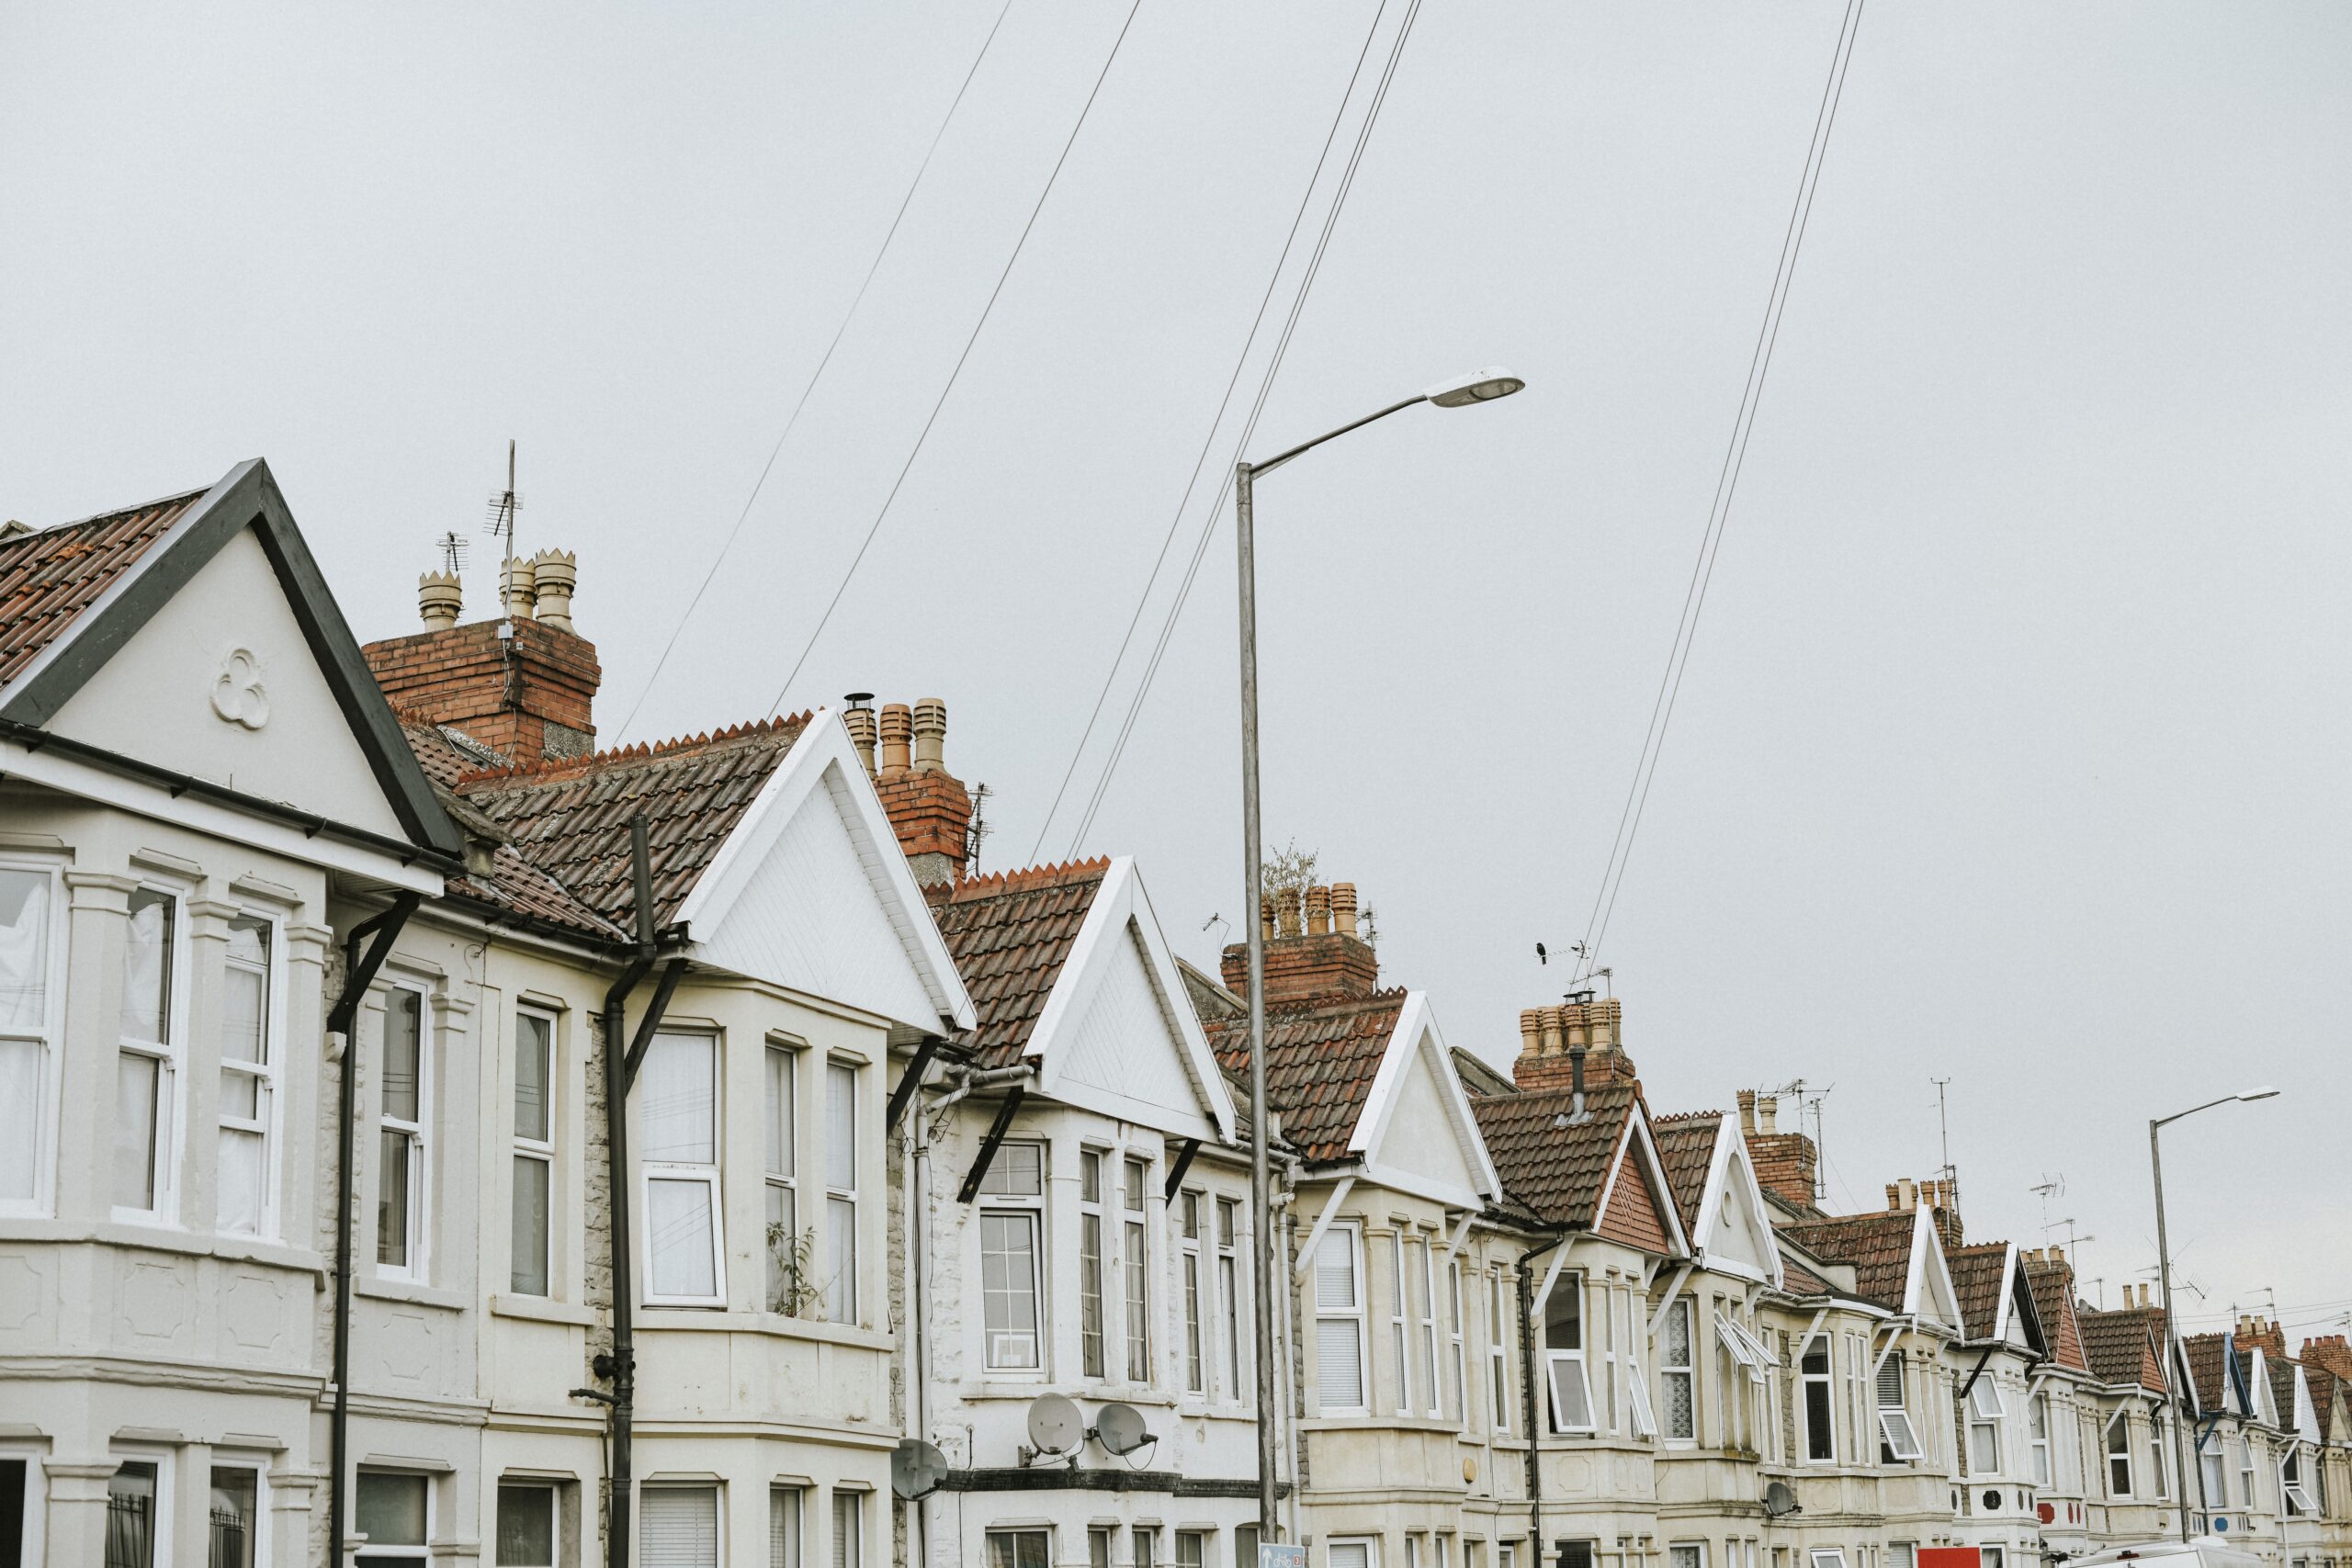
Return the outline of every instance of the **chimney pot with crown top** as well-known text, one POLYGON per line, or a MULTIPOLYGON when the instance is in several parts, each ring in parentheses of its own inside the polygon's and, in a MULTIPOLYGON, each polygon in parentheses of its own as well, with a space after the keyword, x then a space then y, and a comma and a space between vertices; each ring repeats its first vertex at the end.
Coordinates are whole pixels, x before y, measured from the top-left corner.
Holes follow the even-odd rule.
POLYGON ((533 616, 541 623, 565 632, 574 631, 570 613, 577 581, 576 554, 550 548, 540 552, 527 563, 531 575, 529 581, 533 616))
POLYGON ((503 598, 506 617, 511 620, 533 619, 535 595, 533 561, 510 557, 503 565, 503 598))
POLYGON ((458 625, 462 610, 462 592, 459 579, 456 573, 434 571, 421 575, 419 589, 420 614, 425 626, 435 631, 458 625))
POLYGON ((917 773, 944 772, 944 739, 946 728, 946 714, 944 701, 935 697, 921 699, 914 705, 911 716, 914 745, 912 767, 917 773))
POLYGON ((1742 1089, 1737 1092, 1736 1098, 1740 1126, 1744 1134, 1753 1134, 1758 1131, 1756 1117, 1757 1095, 1753 1089, 1742 1089))
POLYGON ((889 704, 881 708, 879 718, 879 731, 881 745, 880 777, 893 778, 910 771, 912 728, 911 712, 906 704, 889 704))
POLYGON ((1352 937, 1357 936, 1357 891, 1353 883, 1335 882, 1329 887, 1334 931, 1339 934, 1352 937))
POLYGON ((1272 895, 1261 896, 1260 914, 1261 942, 1272 942, 1276 936, 1275 915, 1275 901, 1272 895))
POLYGON ((1778 1097, 1759 1096, 1756 1103, 1758 1130, 1764 1135, 1772 1135, 1776 1134, 1778 1097))

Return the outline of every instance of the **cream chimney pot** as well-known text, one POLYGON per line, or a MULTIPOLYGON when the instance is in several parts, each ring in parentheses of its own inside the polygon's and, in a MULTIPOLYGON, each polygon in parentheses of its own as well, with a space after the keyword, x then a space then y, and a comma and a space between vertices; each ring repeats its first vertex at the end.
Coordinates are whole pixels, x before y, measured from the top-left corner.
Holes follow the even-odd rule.
POLYGON ((879 719, 881 748, 880 777, 896 777, 909 771, 912 721, 910 708, 905 704, 889 704, 881 708, 879 719))
POLYGON ((1309 886, 1306 895, 1306 929, 1309 935, 1327 935, 1331 929, 1330 913, 1330 889, 1324 886, 1309 886))
POLYGON ((876 716, 871 707, 861 705, 843 710, 842 721, 869 779, 874 778, 877 768, 876 750, 876 716))
POLYGON ((1329 887, 1330 901, 1334 928, 1339 934, 1353 937, 1357 934, 1357 891, 1353 883, 1334 883, 1329 887))
POLYGON ((1271 895, 1261 896, 1260 917, 1261 927, 1261 941, 1271 942, 1276 934, 1275 917, 1275 902, 1271 895))
POLYGON ((1744 1089, 1737 1092, 1736 1098, 1741 1129, 1744 1134, 1753 1134, 1758 1131, 1756 1119, 1757 1093, 1751 1089, 1744 1089))
POLYGON ((946 728, 946 712, 944 701, 934 697, 921 699, 913 705, 912 717, 914 741, 913 770, 918 773, 944 772, 944 739, 946 728))
POLYGON ((429 629, 437 630, 454 626, 461 617, 462 593, 459 579, 455 573, 427 572, 420 577, 419 605, 424 625, 429 629))
POLYGON ((571 612, 577 577, 575 554, 548 548, 536 556, 530 563, 535 619, 562 631, 573 631, 571 612))
POLYGON ((1541 1021, 1540 1010, 1527 1009, 1520 1012, 1520 1028, 1522 1055, 1534 1055, 1539 1054, 1541 1021))
POLYGON ((534 616, 534 566, 530 560, 510 558, 504 562, 503 599, 507 618, 514 620, 528 619, 534 616))
POLYGON ((1917 1186, 1912 1179, 1903 1178, 1896 1183, 1899 1196, 1898 1207, 1901 1211, 1908 1213, 1917 1207, 1918 1193, 1917 1186))
POLYGON ((1758 1123, 1761 1133, 1766 1135, 1775 1135, 1777 1129, 1777 1097, 1768 1096, 1759 1096, 1756 1103, 1758 1123))
POLYGON ((1285 887, 1278 890, 1276 897, 1277 924, 1277 936, 1283 938, 1295 937, 1300 934, 1300 911, 1298 888, 1285 887))

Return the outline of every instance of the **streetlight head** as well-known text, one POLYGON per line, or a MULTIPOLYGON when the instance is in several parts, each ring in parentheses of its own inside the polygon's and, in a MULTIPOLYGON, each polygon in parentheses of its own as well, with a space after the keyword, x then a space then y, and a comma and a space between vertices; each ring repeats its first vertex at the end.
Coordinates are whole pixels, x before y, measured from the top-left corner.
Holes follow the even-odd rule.
POLYGON ((2256 1101, 2278 1096, 2280 1091, 2276 1087, 2263 1086, 2239 1093, 2235 1098, 2242 1101, 2256 1101))
POLYGON ((1491 367, 1443 382, 1428 389, 1424 395, 1427 400, 1440 408, 1458 408, 1497 400, 1515 393, 1524 389, 1525 381, 1501 367, 1491 367))

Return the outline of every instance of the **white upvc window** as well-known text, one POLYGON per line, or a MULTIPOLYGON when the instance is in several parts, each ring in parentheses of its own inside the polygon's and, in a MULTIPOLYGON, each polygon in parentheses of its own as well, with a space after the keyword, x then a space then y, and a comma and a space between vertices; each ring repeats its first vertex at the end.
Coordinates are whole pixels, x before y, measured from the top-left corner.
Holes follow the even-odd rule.
POLYGON ((2209 1428, 2199 1438, 2199 1470, 2205 1506, 2209 1510, 2225 1509, 2229 1504, 2225 1461, 2219 1435, 2209 1428))
POLYGON ((170 1547, 175 1533, 171 1454, 163 1451, 137 1450, 118 1453, 118 1470, 108 1478, 105 1558, 107 1568, 165 1568, 175 1558, 170 1547))
POLYGON ((2003 1468, 2002 1429, 2005 1415, 2000 1389, 1990 1373, 1978 1376, 1970 1390, 1970 1472, 1972 1477, 1999 1474, 2003 1468))
POLYGON ((1216 1200, 1218 1292, 1223 1348, 1222 1367, 1228 1381, 1226 1386, 1228 1397, 1237 1403, 1247 1403, 1254 1393, 1245 1360, 1251 1337, 1241 1333, 1243 1284, 1239 1242, 1241 1225, 1239 1201, 1221 1196, 1216 1200))
POLYGON ((2036 1393, 2030 1399, 2029 1408, 2029 1447, 2032 1479, 2037 1485, 2047 1486, 2052 1483, 2052 1469, 2051 1450, 2049 1396, 2046 1393, 2036 1393))
MULTIPOLYGON (((1645 1332, 1640 1300, 1630 1292, 1623 1292, 1625 1323, 1621 1357, 1627 1403, 1628 1418, 1634 1435, 1654 1438, 1658 1435, 1645 1370, 1638 1349, 1645 1332)), ((1611 1292, 1612 1301, 1620 1292, 1611 1292)))
POLYGON ((1202 1249, 1204 1224, 1204 1196, 1199 1191, 1186 1190, 1179 1193, 1180 1283, 1183 1320, 1183 1385, 1186 1392, 1204 1395, 1207 1390, 1207 1359, 1203 1297, 1202 1249))
POLYGON ((208 1474, 208 1537, 209 1563, 220 1568, 268 1568, 270 1561, 265 1522, 268 1516, 265 1461, 258 1456, 242 1460, 217 1452, 208 1474))
POLYGON ((1388 1235, 1390 1301, 1389 1337, 1395 1373, 1393 1411, 1399 1416, 1410 1415, 1413 1407, 1410 1365, 1410 1341, 1408 1327, 1406 1269, 1402 1234, 1393 1231, 1388 1235))
POLYGON ((989 1371, 1040 1371, 1046 1328, 1042 1322, 1045 1145, 1035 1142, 1006 1142, 1000 1145, 978 1192, 978 1219, 981 1253, 984 1363, 989 1371))
POLYGON ((1467 1427, 1469 1420, 1463 1269, 1459 1258, 1448 1261, 1445 1290, 1446 1310, 1447 1359, 1449 1373, 1445 1413, 1458 1427, 1467 1427))
POLYGON ((434 1517, 431 1477, 417 1472, 362 1471, 357 1477, 355 1500, 355 1523, 368 1542, 356 1560, 362 1568, 426 1568, 434 1517))
POLYGON ((1498 1433, 1508 1433, 1511 1428, 1512 1396, 1508 1359, 1510 1325, 1513 1315, 1507 1305, 1507 1287, 1501 1269, 1492 1269, 1488 1275, 1487 1355, 1490 1375, 1491 1425, 1498 1433))
POLYGON ((511 1124, 509 1291, 517 1295, 546 1297, 551 1295, 552 1253, 551 1221, 555 1153, 554 1090, 556 1024, 550 1014, 524 1008, 515 1013, 513 1057, 514 1089, 511 1124))
POLYGON ((2110 1497, 2128 1498, 2133 1495, 2133 1489, 2128 1410, 2119 1409, 2106 1425, 2105 1440, 2109 1469, 2109 1491, 2110 1497))
POLYGON ((2165 1456, 2166 1450, 2164 1417, 2157 1410, 2152 1409, 2149 1423, 2149 1475, 2152 1481, 2150 1491, 2153 1497, 2159 1500, 2170 1500, 2170 1477, 2165 1456))
POLYGON ((1327 1545, 1327 1568, 1378 1568, 1378 1540, 1374 1538, 1333 1538, 1327 1545))
POLYGON ((1694 1303, 1687 1294, 1670 1302, 1662 1323, 1658 1343, 1665 1438, 1673 1441, 1696 1441, 1696 1419, 1695 1361, 1692 1328, 1694 1303))
POLYGON ((1591 1433, 1597 1428, 1588 1366, 1583 1310, 1584 1280, 1581 1274, 1562 1274, 1544 1304, 1544 1351, 1554 1432, 1591 1433))
POLYGON ((1812 1548, 1809 1552, 1810 1568, 1845 1568, 1845 1561, 1841 1547, 1812 1548))
POLYGON ((1413 1319, 1416 1362, 1420 1377, 1421 1409, 1432 1418, 1442 1415, 1435 1296, 1433 1250, 1425 1239, 1417 1235, 1408 1239, 1406 1250, 1413 1319))
POLYGON ((768 1568, 803 1568, 804 1491, 797 1486, 779 1484, 771 1486, 769 1496, 768 1568))
POLYGON ((811 1238, 805 1240, 800 1227, 798 1196, 797 1080, 802 1052, 793 1046, 770 1041, 763 1051, 763 1204, 766 1310, 797 1317, 808 1308, 814 1261, 808 1257, 811 1238))
POLYGON ((61 870, 55 863, 15 858, 0 859, 0 1213, 24 1214, 47 1213, 53 1160, 62 965, 61 870))
POLYGON ((1879 1363, 1875 1382, 1877 1425, 1881 1439, 1881 1462, 1917 1462, 1925 1456, 1906 1407, 1905 1358, 1902 1350, 1889 1351, 1879 1363))
POLYGON ((386 991, 379 1057, 377 1236, 378 1271, 382 1274, 422 1280, 427 1277, 433 1052, 426 996, 420 988, 395 984, 386 991))
POLYGON ((2281 1493, 2285 1514, 2289 1517, 2311 1516, 2318 1512, 2310 1493, 2303 1484, 2301 1444, 2295 1443, 2289 1446, 2280 1468, 2281 1493))
POLYGON ((639 1562, 642 1568, 720 1568, 720 1491, 713 1484, 665 1484, 643 1486, 639 1496, 639 1562))
POLYGON ((1806 1342, 1800 1359, 1800 1375, 1803 1406, 1805 1459, 1811 1462, 1834 1462, 1836 1456, 1833 1395, 1831 1386, 1831 1353, 1827 1336, 1816 1335, 1806 1342))
POLYGON ((831 1568, 862 1568, 863 1555, 864 1492, 836 1488, 831 1495, 831 1568))
POLYGON ((1091 1148, 1080 1151, 1080 1244, 1078 1262, 1080 1375, 1093 1379, 1106 1378, 1105 1216, 1103 1195, 1105 1153, 1091 1148))
POLYGON ((1050 1530, 1041 1528, 987 1529, 984 1537, 985 1548, 983 1561, 986 1568, 1050 1568, 1050 1530))
POLYGON ((710 1034, 662 1032, 656 1033, 642 1062, 634 1097, 639 1112, 641 1211, 645 1234, 645 1303, 658 1305, 718 1306, 725 1303, 722 1187, 719 1156, 719 1042, 710 1034))
POLYGON ((859 1315, 859 1232, 861 1213, 859 1192, 859 1070, 854 1064, 836 1057, 827 1062, 826 1132, 827 1246, 825 1292, 826 1318, 836 1323, 856 1323, 859 1315))
POLYGON ((178 1086, 186 1051, 187 942, 183 902, 176 891, 143 885, 130 893, 124 946, 119 1027, 113 1207, 115 1216, 168 1223, 175 1219, 178 1179, 178 1086))
POLYGON ((1368 1415, 1367 1372, 1364 1364, 1367 1336, 1361 1234, 1353 1224, 1335 1224, 1328 1227, 1317 1245, 1315 1260, 1317 1396, 1321 1415, 1368 1415))
POLYGON ((277 1123, 278 1093, 278 988, 276 983, 278 927, 271 917, 243 913, 229 919, 219 1043, 220 1077, 216 1223, 222 1233, 259 1235, 275 1235, 277 1123))
POLYGON ((2234 1442, 2241 1483, 2240 1495, 2243 1506, 2250 1510, 2257 1506, 2254 1452, 2250 1443, 2242 1434, 2234 1442))
POLYGON ((1152 1381, 1150 1330, 1149 1254, 1147 1227, 1150 1164, 1147 1159, 1130 1156, 1124 1160, 1122 1256, 1122 1296, 1125 1312, 1126 1377, 1132 1383, 1149 1384, 1152 1381))
POLYGON ((530 1480, 501 1481, 496 1488, 496 1517, 495 1568, 554 1568, 562 1560, 558 1489, 553 1482, 530 1480))

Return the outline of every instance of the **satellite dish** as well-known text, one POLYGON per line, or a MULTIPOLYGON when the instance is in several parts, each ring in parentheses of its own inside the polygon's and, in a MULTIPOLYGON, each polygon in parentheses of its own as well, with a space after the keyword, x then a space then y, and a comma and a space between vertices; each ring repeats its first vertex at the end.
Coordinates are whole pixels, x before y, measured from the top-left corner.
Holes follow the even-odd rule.
POLYGON ((1764 1495, 1763 1506, 1768 1517, 1779 1518, 1799 1511, 1800 1506, 1794 1491, 1784 1482, 1775 1480, 1769 1484, 1764 1495))
POLYGON ((1132 1406, 1122 1403, 1110 1403, 1102 1406, 1097 1415, 1094 1437, 1111 1454, 1124 1456, 1157 1439, 1148 1431, 1144 1416, 1132 1406))
POLYGON ((1041 1456, 1064 1454, 1077 1450, 1087 1433, 1081 1412, 1075 1403, 1065 1396, 1051 1393, 1039 1395, 1030 1405, 1027 1417, 1027 1429, 1032 1448, 1041 1456))
POLYGON ((919 1500, 938 1490, 949 1468, 940 1450, 921 1438, 909 1438, 901 1439, 894 1450, 891 1461, 892 1490, 901 1500, 919 1500))

